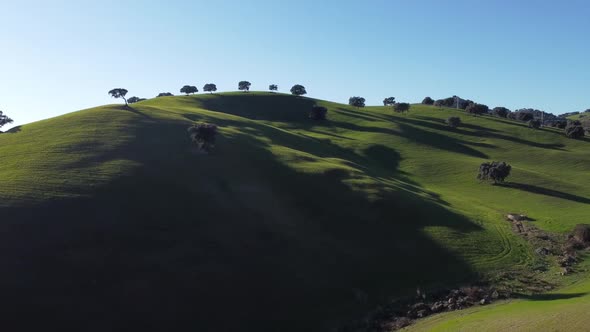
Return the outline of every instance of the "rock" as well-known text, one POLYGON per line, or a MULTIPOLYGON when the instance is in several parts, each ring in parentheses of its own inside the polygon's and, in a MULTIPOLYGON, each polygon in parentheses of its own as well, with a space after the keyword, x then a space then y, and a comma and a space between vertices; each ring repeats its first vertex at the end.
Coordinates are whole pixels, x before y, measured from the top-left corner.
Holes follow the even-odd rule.
POLYGON ((561 275, 564 276, 570 274, 573 270, 569 267, 564 267, 562 270, 561 275))
POLYGON ((441 311, 445 308, 444 303, 440 302, 437 302, 431 306, 430 309, 431 311, 436 313, 441 311))
POLYGON ((507 214, 506 217, 507 219, 514 222, 517 221, 523 221, 527 220, 527 216, 525 215, 513 213, 509 213, 511 214, 507 214))
POLYGON ((490 303, 489 299, 488 298, 484 298, 482 299, 481 299, 479 303, 481 304, 479 305, 486 305, 490 303))
POLYGON ((428 316, 430 312, 429 310, 419 310, 416 315, 418 318, 422 318, 428 316))

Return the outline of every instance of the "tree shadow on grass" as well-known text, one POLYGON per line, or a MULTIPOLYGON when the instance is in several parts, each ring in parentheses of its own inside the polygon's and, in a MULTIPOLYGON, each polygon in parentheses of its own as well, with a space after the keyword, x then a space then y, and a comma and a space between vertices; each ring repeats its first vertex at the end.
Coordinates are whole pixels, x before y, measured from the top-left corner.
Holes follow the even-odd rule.
POLYGON ((517 183, 513 182, 508 182, 504 183, 500 183, 496 184, 498 186, 517 189, 528 192, 536 194, 554 197, 572 201, 585 204, 590 204, 590 198, 588 198, 568 193, 546 188, 528 184, 517 183))

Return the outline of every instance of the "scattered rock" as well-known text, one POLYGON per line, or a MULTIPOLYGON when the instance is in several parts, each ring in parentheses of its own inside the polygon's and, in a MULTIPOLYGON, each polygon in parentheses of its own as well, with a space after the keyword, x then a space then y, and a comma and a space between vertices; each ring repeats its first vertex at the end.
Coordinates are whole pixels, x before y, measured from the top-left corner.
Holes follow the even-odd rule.
POLYGON ((481 299, 479 303, 481 304, 479 305, 486 305, 490 303, 490 300, 488 298, 484 298, 482 299, 481 299))
POLYGON ((545 256, 550 254, 550 250, 544 247, 540 247, 535 250, 536 253, 540 255, 545 256))
POLYGON ((511 214, 507 214, 506 218, 511 221, 515 222, 518 221, 525 221, 528 219, 526 215, 514 213, 509 213, 511 214))
POLYGON ((586 224, 579 224, 575 226, 573 233, 573 238, 586 246, 590 243, 590 225, 586 224))

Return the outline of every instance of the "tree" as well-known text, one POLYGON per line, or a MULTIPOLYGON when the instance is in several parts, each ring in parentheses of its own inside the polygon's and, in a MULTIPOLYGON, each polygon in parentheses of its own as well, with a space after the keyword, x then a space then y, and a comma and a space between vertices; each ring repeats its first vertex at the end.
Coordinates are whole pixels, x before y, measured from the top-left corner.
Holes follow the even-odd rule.
POLYGON ((144 98, 140 98, 135 96, 128 98, 128 103, 131 104, 142 101, 147 100, 144 98))
POLYGON ((585 133, 585 131, 583 127, 579 121, 570 121, 565 128, 565 134, 568 138, 577 139, 584 137, 585 133))
POLYGON ((250 82, 246 81, 240 81, 238 85, 238 89, 241 91, 248 92, 250 88, 251 84, 250 82))
POLYGON ((196 86, 184 85, 180 90, 181 93, 185 93, 188 97, 189 94, 193 94, 197 92, 198 92, 198 90, 196 86))
POLYGON ((449 117, 446 121, 447 125, 452 128, 457 128, 461 123, 461 119, 458 117, 449 117))
POLYGON ((481 164, 479 168, 479 172, 477 178, 482 181, 491 181, 495 184, 502 182, 510 175, 511 167, 510 165, 504 162, 499 162, 493 161, 495 162, 486 162, 481 164))
POLYGON ((398 113, 401 113, 409 111, 411 106, 409 103, 396 103, 393 108, 394 108, 394 111, 398 113))
POLYGON ((383 100, 383 105, 386 106, 391 106, 395 105, 395 97, 388 97, 383 100))
POLYGON ((306 95, 307 93, 305 87, 299 84, 295 84, 290 90, 290 91, 293 95, 298 96, 306 95))
POLYGON ((128 90, 120 88, 116 88, 111 90, 107 93, 109 94, 114 98, 122 98, 125 102, 126 107, 128 104, 127 100, 125 97, 128 92, 128 90))
POLYGON ((172 93, 168 92, 162 92, 164 93, 160 93, 156 96, 158 97, 161 97, 174 96, 172 93))
POLYGON ((565 119, 557 119, 551 123, 551 126, 554 127, 561 129, 565 129, 565 128, 567 125, 567 120, 565 119))
POLYGON ((215 84, 209 83, 210 84, 205 84, 203 88, 203 91, 208 92, 211 94, 217 91, 217 89, 215 84))
POLYGON ((349 100, 349 105, 359 108, 361 107, 365 107, 365 98, 361 97, 356 97, 350 97, 349 100))
POLYGON ((527 122, 534 119, 534 114, 532 109, 520 109, 515 111, 510 115, 513 115, 514 119, 525 122, 527 122))
POLYGON ((537 119, 533 119, 533 120, 528 121, 528 124, 529 128, 538 129, 539 129, 541 125, 541 121, 537 119))
POLYGON ((505 118, 507 118, 510 111, 508 108, 504 107, 496 107, 492 109, 492 114, 493 114, 498 117, 505 118))
POLYGON ((423 99, 422 104, 429 105, 433 105, 435 102, 432 98, 427 96, 423 99))
POLYGON ((309 114, 309 118, 313 119, 314 120, 326 120, 327 108, 320 106, 313 106, 309 114))
POLYGON ((269 89, 271 92, 276 91, 278 90, 278 86, 275 84, 271 84, 270 86, 269 84, 269 89))
POLYGON ((188 132, 191 139, 194 144, 201 150, 205 151, 210 152, 214 145, 216 137, 217 131, 217 126, 213 124, 205 123, 195 123, 194 125, 188 128, 188 132))
POLYGON ((466 112, 476 116, 476 115, 485 114, 489 112, 489 110, 488 106, 482 104, 472 103, 470 104, 469 104, 465 110, 466 112))
POLYGON ((5 115, 4 114, 1 110, 0 113, 0 128, 7 124, 12 123, 13 121, 12 119, 5 115))

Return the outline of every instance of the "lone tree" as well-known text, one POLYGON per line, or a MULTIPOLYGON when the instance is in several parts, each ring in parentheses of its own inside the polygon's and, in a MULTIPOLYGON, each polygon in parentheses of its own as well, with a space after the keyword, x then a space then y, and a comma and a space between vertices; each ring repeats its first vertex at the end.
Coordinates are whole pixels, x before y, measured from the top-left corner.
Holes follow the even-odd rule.
POLYGON ((349 98, 349 105, 353 106, 358 108, 365 107, 365 98, 361 97, 354 96, 349 98))
POLYGON ((238 89, 241 91, 248 92, 250 88, 251 84, 250 82, 246 81, 240 81, 238 85, 238 89))
POLYGON ((307 93, 305 87, 299 84, 295 84, 290 90, 290 91, 293 95, 298 96, 306 95, 307 93))
POLYGON ((577 139, 583 138, 585 134, 584 131, 585 131, 580 121, 570 121, 565 128, 565 134, 568 138, 577 139))
POLYGON ((528 121, 528 124, 529 128, 538 129, 539 129, 541 125, 541 121, 537 119, 533 119, 533 120, 528 121))
POLYGON ((269 89, 271 92, 278 91, 278 86, 275 84, 271 84, 270 86, 269 84, 269 89))
POLYGON ((0 111, 0 128, 7 124, 12 123, 13 121, 12 119, 5 115, 4 115, 2 111, 0 111))
POLYGON ((327 110, 328 112, 327 108, 320 106, 313 106, 309 114, 309 118, 313 119, 314 120, 326 120, 327 110))
POLYGON ((199 149, 203 151, 210 152, 214 145, 217 132, 217 126, 213 124, 205 123, 196 123, 187 129, 190 137, 192 141, 199 149))
POLYGON ((128 90, 120 88, 116 88, 111 90, 107 93, 109 94, 114 98, 122 98, 125 102, 126 107, 128 104, 128 102, 126 98, 125 97, 128 92, 128 90))
POLYGON ((458 117, 450 117, 445 121, 449 127, 453 128, 457 128, 461 123, 461 119, 458 117))
POLYGON ((203 88, 203 91, 208 92, 211 94, 217 91, 217 89, 215 84, 209 83, 210 84, 205 84, 203 88))
POLYGON ((498 162, 494 161, 492 162, 486 162, 481 164, 479 168, 479 172, 477 178, 481 181, 491 181, 495 184, 502 182, 510 175, 511 167, 510 165, 504 162, 498 162))
POLYGON ((172 93, 168 92, 161 92, 163 93, 159 93, 157 96, 157 97, 161 97, 174 96, 172 93))
POLYGON ((435 101, 430 97, 429 98, 428 96, 423 99, 422 104, 429 105, 433 105, 435 101))
POLYGON ((147 100, 144 98, 140 98, 135 96, 128 98, 128 103, 131 104, 142 101, 147 100))
POLYGON ((395 105, 395 97, 388 97, 383 100, 383 105, 386 106, 391 106, 395 105))
POLYGON ((394 111, 398 113, 401 113, 409 111, 411 106, 410 105, 409 103, 396 103, 394 106, 394 111))
POLYGON ((471 114, 475 116, 488 113, 490 111, 489 110, 488 106, 482 104, 474 103, 470 103, 465 109, 466 112, 471 114))
POLYGON ((189 94, 193 94, 197 92, 198 92, 198 90, 196 86, 194 86, 184 85, 180 90, 181 93, 185 93, 188 97, 189 94))

